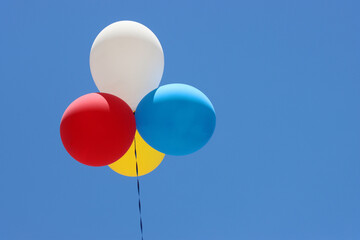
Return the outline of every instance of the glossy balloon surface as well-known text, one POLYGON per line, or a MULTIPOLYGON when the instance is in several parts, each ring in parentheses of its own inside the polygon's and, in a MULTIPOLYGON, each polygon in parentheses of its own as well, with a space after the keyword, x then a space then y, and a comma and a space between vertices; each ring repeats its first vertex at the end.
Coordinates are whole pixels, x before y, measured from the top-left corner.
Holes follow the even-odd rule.
POLYGON ((209 99, 199 90, 191 86, 183 84, 168 84, 157 89, 149 93, 140 103, 135 114, 138 131, 147 143, 155 149, 166 154, 175 155, 184 155, 192 153, 198 150, 206 144, 211 137, 214 131, 216 122, 216 118, 214 109, 209 99))
POLYGON ((122 175, 133 177, 137 177, 136 170, 136 161, 138 164, 138 176, 146 175, 156 169, 162 161, 165 155, 162 153, 154 149, 145 142, 137 131, 134 140, 136 143, 136 159, 135 156, 135 144, 134 142, 126 153, 122 158, 115 162, 109 165, 112 170, 122 175))
POLYGON ((134 110, 143 97, 148 93, 159 86, 160 81, 162 77, 164 66, 164 56, 161 44, 153 32, 142 24, 132 21, 120 21, 112 24, 103 29, 95 39, 90 52, 90 68, 93 79, 100 92, 104 92, 112 94, 119 97, 123 100, 134 110))
POLYGON ((131 145, 134 137, 136 128, 135 119, 132 111, 128 105, 122 100, 115 96, 104 93, 90 93, 77 99, 69 105, 62 117, 60 127, 60 133, 63 144, 66 149, 71 156, 78 161, 89 166, 104 166, 113 163, 124 155, 131 145))

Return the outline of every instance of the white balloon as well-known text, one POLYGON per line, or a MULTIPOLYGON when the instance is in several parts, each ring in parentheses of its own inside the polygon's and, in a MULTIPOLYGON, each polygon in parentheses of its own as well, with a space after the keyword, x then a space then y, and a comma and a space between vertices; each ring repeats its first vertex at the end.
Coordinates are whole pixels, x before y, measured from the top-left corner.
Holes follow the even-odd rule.
POLYGON ((108 26, 99 33, 92 46, 90 54, 90 68, 93 79, 100 92, 110 93, 123 99, 134 111, 138 104, 146 94, 158 87, 163 73, 164 65, 164 54, 160 42, 152 31, 143 25, 139 23, 131 21, 119 21, 108 26))

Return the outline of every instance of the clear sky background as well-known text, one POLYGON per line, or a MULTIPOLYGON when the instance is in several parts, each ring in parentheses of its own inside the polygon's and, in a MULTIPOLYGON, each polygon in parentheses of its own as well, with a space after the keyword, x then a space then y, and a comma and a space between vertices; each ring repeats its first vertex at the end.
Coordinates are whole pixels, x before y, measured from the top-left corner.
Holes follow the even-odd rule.
POLYGON ((84 94, 98 91, 90 75, 89 56, 91 45, 97 34, 106 26, 118 20, 133 20, 144 24, 156 34, 163 46, 165 57, 165 69, 161 85, 180 82, 197 87, 210 98, 217 112, 217 126, 213 137, 206 146, 194 154, 180 157, 166 156, 163 162, 154 172, 141 178, 144 230, 144 240, 220 240, 233 239, 256 240, 360 240, 360 2, 355 0, 322 1, 318 0, 296 1, 281 0, 223 1, 74 1, 30 1, 6 0, 0 6, 0 74, 1 78, 0 171, 0 240, 122 240, 140 239, 139 218, 137 204, 136 179, 118 175, 107 167, 95 168, 82 165, 70 157, 62 146, 59 134, 60 119, 67 106, 74 100, 84 94))

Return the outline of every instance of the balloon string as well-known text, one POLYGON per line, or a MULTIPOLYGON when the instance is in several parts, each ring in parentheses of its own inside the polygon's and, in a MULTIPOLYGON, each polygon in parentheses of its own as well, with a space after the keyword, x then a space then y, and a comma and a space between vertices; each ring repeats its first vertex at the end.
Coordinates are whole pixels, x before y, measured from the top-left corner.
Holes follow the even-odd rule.
POLYGON ((135 157, 136 163, 136 167, 137 183, 138 199, 138 204, 140 219, 140 224, 141 236, 141 240, 143 240, 143 232, 142 215, 141 206, 140 191, 140 187, 138 171, 137 153, 136 148, 136 140, 134 136, 134 138, 135 157))

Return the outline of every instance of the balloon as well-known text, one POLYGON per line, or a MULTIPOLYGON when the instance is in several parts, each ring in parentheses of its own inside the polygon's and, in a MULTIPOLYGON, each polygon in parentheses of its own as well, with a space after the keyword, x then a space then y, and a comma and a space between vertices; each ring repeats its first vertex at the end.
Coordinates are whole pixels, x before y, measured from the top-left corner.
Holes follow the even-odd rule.
POLYGON ((124 155, 131 145, 135 134, 136 128, 135 119, 132 111, 126 103, 118 97, 104 93, 90 93, 79 98, 70 104, 64 113, 60 125, 60 134, 64 147, 73 158, 82 163, 91 166, 104 166, 113 163, 124 155))
POLYGON ((111 169, 120 174, 131 177, 136 177, 136 160, 138 163, 138 177, 149 173, 155 169, 162 161, 165 155, 150 147, 141 137, 137 131, 135 137, 136 144, 137 160, 135 157, 135 144, 133 143, 127 152, 122 158, 115 162, 109 165, 111 169))
POLYGON ((142 99, 135 113, 137 128, 140 134, 147 143, 155 149, 166 154, 175 155, 185 155, 195 152, 206 144, 214 132, 216 121, 215 111, 209 99, 199 90, 191 86, 183 84, 171 84, 160 87, 151 92, 142 99))
POLYGON ((143 25, 139 23, 131 21, 119 21, 108 26, 99 33, 92 46, 90 54, 90 68, 92 76, 96 85, 100 91, 112 94, 117 96, 124 100, 134 111, 138 104, 145 95, 154 89, 158 87, 163 73, 164 65, 164 57, 162 48, 160 42, 152 31, 143 25))

